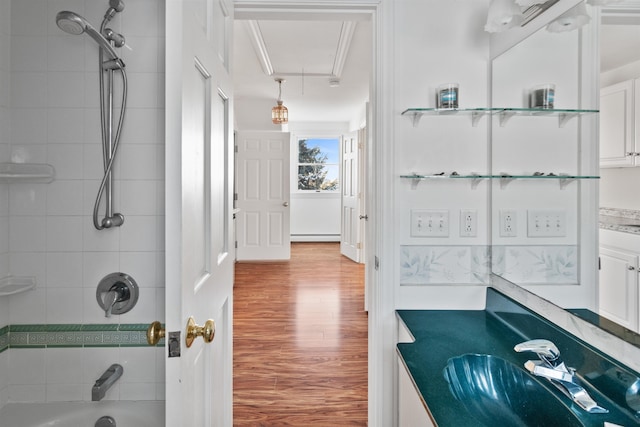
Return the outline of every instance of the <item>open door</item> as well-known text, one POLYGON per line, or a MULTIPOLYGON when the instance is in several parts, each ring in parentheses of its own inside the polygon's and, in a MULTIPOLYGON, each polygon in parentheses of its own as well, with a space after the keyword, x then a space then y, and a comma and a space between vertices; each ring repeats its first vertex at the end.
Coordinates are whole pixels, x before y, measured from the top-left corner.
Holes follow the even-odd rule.
POLYGON ((358 139, 358 132, 352 132, 343 136, 342 147, 342 165, 341 172, 342 176, 341 183, 341 253, 356 262, 361 262, 361 217, 360 176, 361 144, 358 139))
POLYGON ((233 8, 230 0, 192 1, 171 0, 166 2, 166 224, 166 426, 232 426, 232 299, 234 248, 232 241, 232 187, 233 165, 232 114, 232 87, 228 70, 233 8), (198 327, 190 328, 196 339, 187 345, 187 323, 191 316, 198 327))
POLYGON ((236 141, 237 151, 236 155, 237 169, 236 181, 237 234, 237 260, 286 260, 290 258, 290 170, 289 165, 290 157, 290 134, 285 132, 238 131, 236 141))

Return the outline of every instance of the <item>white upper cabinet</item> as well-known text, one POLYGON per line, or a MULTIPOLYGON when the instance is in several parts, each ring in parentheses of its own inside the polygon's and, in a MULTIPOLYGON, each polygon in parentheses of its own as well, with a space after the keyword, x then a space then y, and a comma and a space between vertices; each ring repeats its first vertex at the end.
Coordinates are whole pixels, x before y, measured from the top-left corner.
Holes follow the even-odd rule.
POLYGON ((640 106, 635 106, 640 100, 640 82, 636 79, 621 82, 601 89, 600 116, 600 167, 625 167, 640 166, 640 129, 636 129, 636 121, 640 127, 638 116, 640 112, 640 106))

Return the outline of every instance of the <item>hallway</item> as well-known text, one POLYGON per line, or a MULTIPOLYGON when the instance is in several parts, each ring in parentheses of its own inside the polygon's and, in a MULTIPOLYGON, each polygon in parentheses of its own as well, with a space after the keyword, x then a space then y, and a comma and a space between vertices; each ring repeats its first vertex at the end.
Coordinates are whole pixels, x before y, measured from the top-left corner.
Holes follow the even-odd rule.
POLYGON ((338 243, 292 243, 290 262, 258 263, 236 263, 234 297, 234 426, 320 426, 366 426, 367 419, 367 315, 364 309, 364 267, 340 255, 338 243))

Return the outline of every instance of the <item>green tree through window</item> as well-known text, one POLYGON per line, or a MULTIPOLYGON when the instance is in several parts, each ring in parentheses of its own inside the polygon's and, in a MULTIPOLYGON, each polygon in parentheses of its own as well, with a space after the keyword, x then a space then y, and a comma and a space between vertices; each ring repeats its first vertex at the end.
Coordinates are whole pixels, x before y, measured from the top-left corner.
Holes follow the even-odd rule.
POLYGON ((334 138, 330 139, 300 139, 298 142, 298 190, 324 191, 336 191, 339 187, 338 175, 339 161, 339 139, 334 138))

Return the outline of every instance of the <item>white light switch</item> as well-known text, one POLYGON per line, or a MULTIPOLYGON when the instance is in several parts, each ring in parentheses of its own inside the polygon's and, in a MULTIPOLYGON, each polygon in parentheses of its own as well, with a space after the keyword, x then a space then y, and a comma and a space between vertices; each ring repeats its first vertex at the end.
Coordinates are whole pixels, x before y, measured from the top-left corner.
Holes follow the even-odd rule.
POLYGON ((449 210, 411 210, 411 237, 449 237, 449 210))
POLYGON ((562 210, 529 210, 527 216, 527 233, 529 237, 562 237, 566 236, 566 213, 562 210))

